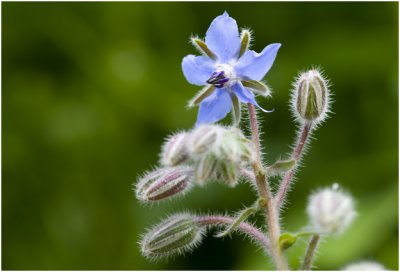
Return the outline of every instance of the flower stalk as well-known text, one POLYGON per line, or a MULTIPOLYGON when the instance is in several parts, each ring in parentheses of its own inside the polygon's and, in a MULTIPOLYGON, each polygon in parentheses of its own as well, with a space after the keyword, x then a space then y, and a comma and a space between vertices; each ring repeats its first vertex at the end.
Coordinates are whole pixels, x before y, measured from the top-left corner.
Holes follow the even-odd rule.
MULTIPOLYGON (((279 211, 283 203, 286 198, 292 182, 296 171, 296 166, 290 170, 286 172, 279 186, 279 188, 275 196, 275 206, 279 211)), ((291 158, 297 162, 301 159, 305 144, 306 144, 309 138, 313 123, 310 121, 306 121, 303 126, 300 133, 295 147, 292 154, 291 158)))
POLYGON ((311 237, 306 253, 304 257, 303 263, 301 269, 306 271, 311 270, 316 252, 319 243, 320 237, 320 235, 316 234, 311 237))
MULTIPOLYGON (((245 222, 241 222, 237 227, 237 229, 248 235, 261 246, 262 246, 265 252, 269 254, 270 250, 270 243, 268 238, 258 229, 250 224, 245 222)), ((215 215, 203 215, 197 217, 197 221, 200 226, 213 226, 224 225, 228 226, 232 225, 235 221, 235 219, 227 216, 215 215)))
POLYGON ((249 103, 248 107, 250 124, 253 142, 256 148, 257 153, 256 160, 252 165, 256 181, 259 197, 266 200, 264 210, 266 223, 268 227, 268 234, 271 244, 271 254, 277 269, 280 270, 288 270, 288 265, 279 243, 280 231, 279 217, 278 212, 274 204, 273 196, 267 179, 267 175, 262 165, 261 156, 261 152, 259 134, 258 122, 254 106, 249 103))

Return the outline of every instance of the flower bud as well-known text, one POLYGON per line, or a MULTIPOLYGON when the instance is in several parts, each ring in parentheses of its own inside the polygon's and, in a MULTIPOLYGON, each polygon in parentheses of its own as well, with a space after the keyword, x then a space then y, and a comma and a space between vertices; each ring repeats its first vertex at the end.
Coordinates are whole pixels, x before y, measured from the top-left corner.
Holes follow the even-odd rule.
POLYGON ((292 109, 295 114, 300 120, 305 121, 313 121, 316 123, 323 121, 326 116, 328 111, 329 101, 329 91, 327 82, 322 76, 318 70, 310 70, 306 72, 301 74, 298 79, 294 85, 294 89, 292 95, 292 109))
POLYGON ((194 167, 195 168, 194 173, 195 178, 195 182, 199 184, 199 185, 203 185, 215 178, 216 168, 217 170, 218 161, 214 154, 209 154, 207 155, 202 157, 197 160, 194 167))
POLYGON ((355 271, 384 271, 386 270, 385 267, 378 263, 370 261, 359 261, 361 262, 354 263, 347 266, 342 270, 355 271))
POLYGON ((188 141, 188 145, 189 151, 195 155, 201 155, 211 150, 221 139, 220 139, 224 130, 224 128, 220 126, 216 125, 210 125, 202 125, 194 129, 190 136, 190 138, 188 141))
POLYGON ((223 136, 223 140, 215 151, 216 154, 229 160, 238 164, 244 164, 252 161, 255 159, 256 155, 252 142, 246 138, 240 130, 236 128, 230 128, 224 132, 223 136))
POLYGON ((228 160, 223 160, 218 163, 218 167, 216 171, 217 175, 217 179, 218 178, 223 182, 232 187, 236 186, 238 182, 238 168, 236 164, 235 163, 228 160))
POLYGON ((188 159, 187 145, 186 144, 188 136, 188 133, 183 132, 171 136, 165 143, 163 146, 161 155, 161 159, 160 161, 162 165, 167 166, 175 166, 184 162, 188 159))
POLYGON ((182 254, 191 250, 201 242, 204 228, 198 226, 194 216, 189 214, 177 214, 168 218, 150 230, 142 239, 140 243, 142 253, 145 257, 157 259, 171 256, 177 254, 182 254))
POLYGON ((332 188, 323 189, 310 196, 307 211, 311 222, 317 231, 323 234, 339 234, 350 225, 356 214, 354 210, 353 198, 339 189, 337 184, 334 184, 332 188))
POLYGON ((188 167, 173 167, 169 168, 165 168, 157 169, 147 174, 143 177, 139 179, 139 181, 136 186, 136 195, 139 200, 145 202, 155 201, 165 199, 176 195, 185 193, 190 189, 191 183, 193 179, 193 170, 188 167))

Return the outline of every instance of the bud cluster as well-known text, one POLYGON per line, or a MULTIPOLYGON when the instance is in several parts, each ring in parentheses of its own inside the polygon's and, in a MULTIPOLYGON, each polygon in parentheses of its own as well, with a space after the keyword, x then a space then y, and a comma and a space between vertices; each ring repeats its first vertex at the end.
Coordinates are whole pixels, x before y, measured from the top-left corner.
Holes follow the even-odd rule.
POLYGON ((231 186, 237 185, 238 175, 240 167, 244 166, 254 159, 254 152, 252 143, 245 137, 239 129, 235 128, 227 128, 216 125, 202 125, 189 132, 181 132, 173 135, 167 139, 163 146, 160 156, 160 164, 163 166, 148 173, 141 177, 136 185, 136 195, 139 200, 143 202, 152 202, 183 194, 189 190, 194 181, 198 184, 202 185, 214 179, 222 181, 231 186))
POLYGON ((338 185, 334 184, 331 188, 325 188, 311 195, 308 205, 307 212, 311 222, 316 231, 325 234, 339 234, 350 225, 356 214, 352 197, 339 189, 338 185))
POLYGON ((254 159, 254 150, 252 144, 242 133, 238 128, 227 128, 217 125, 202 125, 187 133, 179 133, 169 138, 165 144, 161 156, 161 163, 166 166, 173 166, 179 164, 193 165, 194 169, 194 179, 197 183, 202 185, 214 179, 220 180, 231 186, 236 185, 238 178, 238 172, 240 167, 246 164, 254 159))

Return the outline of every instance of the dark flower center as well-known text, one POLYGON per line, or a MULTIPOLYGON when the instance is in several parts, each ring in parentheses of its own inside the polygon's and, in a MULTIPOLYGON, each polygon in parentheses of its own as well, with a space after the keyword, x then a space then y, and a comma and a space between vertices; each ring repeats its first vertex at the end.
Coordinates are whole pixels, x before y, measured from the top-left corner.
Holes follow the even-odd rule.
POLYGON ((225 83, 227 83, 229 80, 230 79, 225 76, 225 72, 224 71, 221 71, 217 72, 213 72, 211 76, 206 82, 213 85, 217 88, 223 88, 225 83))

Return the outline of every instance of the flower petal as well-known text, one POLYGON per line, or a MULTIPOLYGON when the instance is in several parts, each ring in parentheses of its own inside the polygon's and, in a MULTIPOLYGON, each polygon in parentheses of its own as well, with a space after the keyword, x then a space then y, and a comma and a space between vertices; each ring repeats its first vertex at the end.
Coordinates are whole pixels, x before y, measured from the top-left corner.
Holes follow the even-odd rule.
POLYGON ((276 57, 278 51, 281 45, 282 44, 276 43, 275 44, 271 44, 265 47, 263 51, 259 54, 252 50, 248 50, 238 61, 235 67, 238 76, 245 80, 251 79, 252 80, 261 80, 270 69, 276 57))
POLYGON ((182 69, 185 76, 189 83, 200 86, 205 85, 207 80, 215 70, 215 62, 209 58, 204 56, 187 55, 182 62, 182 69))
POLYGON ((239 52, 240 46, 240 41, 238 28, 237 24, 235 20, 229 16, 227 12, 223 12, 225 13, 215 18, 207 31, 205 41, 209 49, 217 55, 219 62, 224 63, 235 57, 237 58, 239 52))
POLYGON ((241 82, 237 82, 231 87, 233 92, 238 98, 240 102, 245 103, 249 103, 254 105, 261 109, 262 111, 267 112, 272 112, 267 110, 266 110, 259 106, 257 102, 253 93, 243 86, 241 82))
POLYGON ((196 126, 198 126, 202 124, 206 124, 213 123, 222 119, 231 111, 232 105, 232 101, 230 95, 226 89, 222 88, 223 89, 218 89, 212 94, 203 100, 200 105, 196 126))

